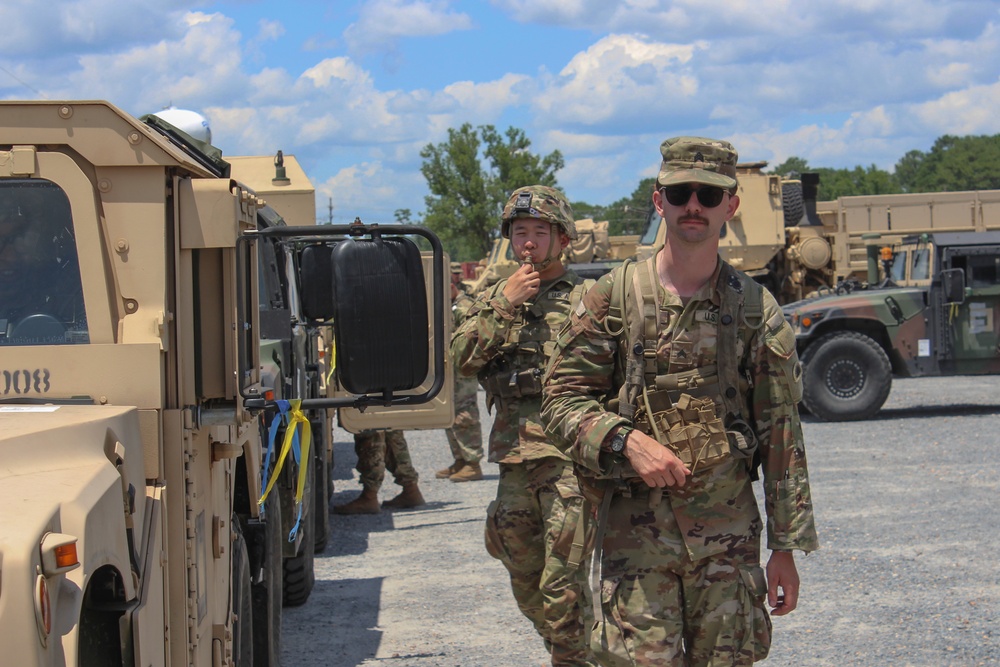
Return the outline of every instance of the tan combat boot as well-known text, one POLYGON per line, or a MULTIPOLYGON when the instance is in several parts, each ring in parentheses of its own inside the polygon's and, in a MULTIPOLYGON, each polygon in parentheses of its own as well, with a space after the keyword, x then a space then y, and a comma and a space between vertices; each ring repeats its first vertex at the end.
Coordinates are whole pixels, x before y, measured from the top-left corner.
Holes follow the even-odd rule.
POLYGON ((465 465, 465 461, 461 459, 456 459, 450 466, 435 473, 435 477, 439 479, 444 479, 449 478, 460 470, 465 465))
POLYGON ((448 478, 453 482, 463 482, 474 481, 483 479, 483 474, 479 462, 465 463, 463 467, 448 478))
POLYGON ((332 510, 335 514, 342 515, 373 514, 381 513, 381 509, 379 504, 377 490, 374 489, 364 488, 359 496, 353 500, 343 504, 333 506, 332 510))
POLYGON ((402 490, 398 495, 391 499, 382 502, 382 507, 388 509, 407 509, 417 507, 426 504, 416 482, 403 484, 402 490))

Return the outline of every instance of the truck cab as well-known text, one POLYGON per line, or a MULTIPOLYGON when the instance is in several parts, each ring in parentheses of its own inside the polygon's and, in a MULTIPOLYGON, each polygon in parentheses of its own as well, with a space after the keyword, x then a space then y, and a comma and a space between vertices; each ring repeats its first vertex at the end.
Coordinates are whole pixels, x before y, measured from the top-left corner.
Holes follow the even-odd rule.
POLYGON ((889 394, 892 377, 993 374, 1000 371, 1000 357, 997 318, 1000 314, 1000 232, 952 232, 912 234, 893 244, 882 247, 876 235, 869 239, 869 283, 849 283, 784 307, 785 316, 795 329, 798 351, 803 364, 804 406, 822 420, 868 419, 880 409, 889 394))

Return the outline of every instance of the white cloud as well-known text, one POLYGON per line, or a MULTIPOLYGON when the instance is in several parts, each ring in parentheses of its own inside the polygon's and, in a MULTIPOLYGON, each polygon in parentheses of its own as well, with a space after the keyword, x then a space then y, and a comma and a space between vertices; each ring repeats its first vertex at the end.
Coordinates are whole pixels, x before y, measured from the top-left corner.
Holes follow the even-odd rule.
POLYGON ((448 5, 453 4, 444 0, 373 0, 362 4, 359 14, 359 20, 345 29, 344 38, 351 52, 359 55, 393 50, 397 39, 405 37, 426 37, 442 35, 454 31, 472 29, 473 20, 465 13, 451 11, 448 5))
POLYGON ((658 43, 633 35, 611 35, 600 40, 582 53, 577 54, 535 100, 535 106, 544 117, 546 126, 570 125, 574 127, 600 125, 613 121, 620 122, 648 116, 660 108, 685 109, 699 91, 698 78, 690 65, 695 53, 706 48, 706 43, 683 45, 658 43))

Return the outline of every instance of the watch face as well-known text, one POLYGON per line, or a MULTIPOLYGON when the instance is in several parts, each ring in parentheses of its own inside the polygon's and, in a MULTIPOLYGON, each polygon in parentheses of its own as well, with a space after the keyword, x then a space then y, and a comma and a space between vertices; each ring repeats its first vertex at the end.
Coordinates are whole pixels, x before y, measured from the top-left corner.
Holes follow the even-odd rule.
POLYGON ((626 439, 626 435, 620 433, 613 436, 611 444, 611 450, 616 453, 620 453, 623 451, 626 439))

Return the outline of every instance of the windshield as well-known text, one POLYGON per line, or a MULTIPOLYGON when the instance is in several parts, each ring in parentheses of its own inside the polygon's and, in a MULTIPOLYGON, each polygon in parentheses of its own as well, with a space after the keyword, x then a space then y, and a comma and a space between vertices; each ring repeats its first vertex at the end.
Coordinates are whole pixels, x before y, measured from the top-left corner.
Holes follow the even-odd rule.
POLYGON ((895 252, 890 270, 890 277, 893 281, 898 282, 905 280, 905 275, 907 264, 907 258, 908 252, 904 250, 895 252))
POLYGON ((62 189, 50 182, 37 179, 0 179, 0 345, 45 345, 89 342, 75 238, 69 201, 62 189))
POLYGON ((913 265, 911 271, 911 280, 925 280, 930 278, 930 248, 919 248, 914 250, 913 255, 913 265))
POLYGON ((653 245, 656 240, 656 236, 659 229, 661 218, 654 206, 651 205, 647 214, 647 224, 646 229, 640 241, 640 245, 653 245))

